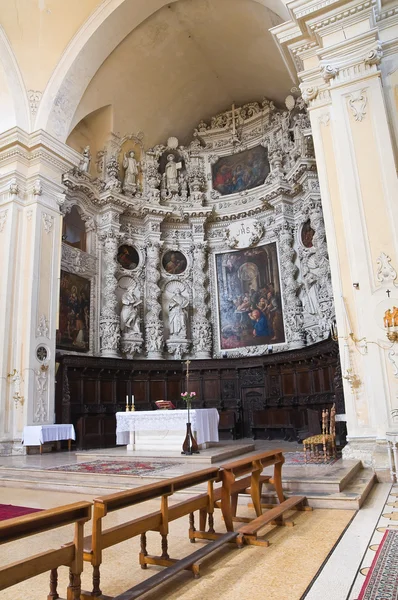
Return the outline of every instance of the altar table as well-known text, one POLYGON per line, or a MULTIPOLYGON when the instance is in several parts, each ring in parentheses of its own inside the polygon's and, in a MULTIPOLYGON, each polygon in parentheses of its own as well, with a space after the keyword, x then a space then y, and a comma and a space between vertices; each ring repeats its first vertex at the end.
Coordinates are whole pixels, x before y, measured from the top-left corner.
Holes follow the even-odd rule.
MULTIPOLYGON (((187 410, 157 410, 151 411, 120 412, 116 414, 117 425, 116 432, 116 443, 126 445, 128 450, 157 450, 180 451, 185 438, 187 418, 187 410)), ((205 447, 206 442, 219 442, 218 431, 219 414, 216 408, 209 409, 190 409, 190 419, 194 436, 199 446, 205 447)))
POLYGON ((42 453, 42 447, 44 443, 53 441, 68 440, 68 449, 71 450, 71 441, 76 439, 73 424, 51 424, 49 425, 25 426, 23 430, 22 442, 24 446, 40 446, 40 453, 42 453))

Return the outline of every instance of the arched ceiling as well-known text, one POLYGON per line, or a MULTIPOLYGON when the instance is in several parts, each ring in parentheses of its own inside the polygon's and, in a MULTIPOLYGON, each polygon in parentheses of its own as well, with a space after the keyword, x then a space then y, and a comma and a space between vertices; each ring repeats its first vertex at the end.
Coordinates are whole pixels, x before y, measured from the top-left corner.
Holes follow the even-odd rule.
POLYGON ((200 120, 223 110, 234 101, 238 104, 267 97, 277 102, 283 102, 293 84, 269 30, 284 20, 261 2, 253 0, 178 0, 163 7, 149 17, 131 32, 104 61, 88 85, 74 115, 71 128, 77 125, 90 114, 107 105, 112 107, 112 131, 122 133, 144 131, 146 147, 163 142, 171 135, 176 135, 181 143, 190 138, 193 129, 200 120))

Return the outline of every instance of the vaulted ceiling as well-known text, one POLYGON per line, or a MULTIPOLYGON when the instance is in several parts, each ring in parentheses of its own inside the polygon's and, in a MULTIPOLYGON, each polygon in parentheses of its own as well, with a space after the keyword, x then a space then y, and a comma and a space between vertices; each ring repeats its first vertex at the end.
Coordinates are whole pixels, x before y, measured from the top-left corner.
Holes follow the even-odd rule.
POLYGON ((163 142, 171 135, 177 136, 182 143, 188 139, 197 123, 227 108, 233 101, 238 104, 267 97, 281 103, 294 85, 268 29, 284 21, 284 5, 276 12, 277 3, 272 4, 273 10, 262 0, 180 0, 161 8, 132 31, 104 61, 88 85, 73 118, 72 127, 75 131, 70 138, 71 146, 92 136, 95 128, 109 129, 122 134, 144 131, 146 147, 163 142), (106 106, 106 112, 99 111, 106 106))

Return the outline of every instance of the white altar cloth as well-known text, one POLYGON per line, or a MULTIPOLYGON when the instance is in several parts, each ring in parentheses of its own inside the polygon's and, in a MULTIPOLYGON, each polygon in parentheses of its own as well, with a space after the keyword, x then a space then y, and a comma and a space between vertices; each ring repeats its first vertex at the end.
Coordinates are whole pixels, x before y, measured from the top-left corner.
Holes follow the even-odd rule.
POLYGON ((46 442, 64 440, 75 440, 75 431, 72 424, 49 424, 51 425, 24 426, 22 440, 24 446, 40 446, 46 442))
MULTIPOLYGON (((117 444, 127 445, 130 441, 130 446, 137 446, 137 435, 134 436, 134 443, 131 438, 130 433, 151 432, 151 443, 154 444, 161 442, 167 444, 167 438, 175 440, 178 434, 178 443, 181 447, 185 437, 187 418, 187 410, 157 410, 153 411, 120 412, 116 414, 117 425, 116 434, 117 444)), ((213 408, 209 409, 194 409, 190 410, 191 428, 199 446, 208 442, 219 442, 218 427, 219 415, 217 409, 213 408)), ((143 441, 143 435, 139 437, 143 441)))

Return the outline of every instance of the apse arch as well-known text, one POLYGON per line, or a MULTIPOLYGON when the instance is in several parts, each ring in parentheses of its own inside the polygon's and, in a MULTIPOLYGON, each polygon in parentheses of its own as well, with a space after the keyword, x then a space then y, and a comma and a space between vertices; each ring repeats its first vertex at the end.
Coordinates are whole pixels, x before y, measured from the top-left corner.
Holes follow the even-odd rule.
POLYGON ((0 72, 0 78, 4 78, 9 92, 2 90, 2 104, 1 125, 0 130, 6 130, 16 126, 30 133, 30 116, 28 99, 25 87, 21 73, 10 43, 4 30, 0 24, 0 69, 4 72, 0 72))
MULTIPOLYGON (((126 36, 153 14, 165 6, 178 2, 180 0, 105 0, 90 17, 73 38, 66 49, 51 77, 44 92, 39 108, 35 124, 35 129, 43 129, 64 143, 70 132, 72 120, 78 105, 89 83, 103 62, 126 36)), ((251 0, 266 7, 286 21, 289 17, 287 10, 282 0, 251 0)))

